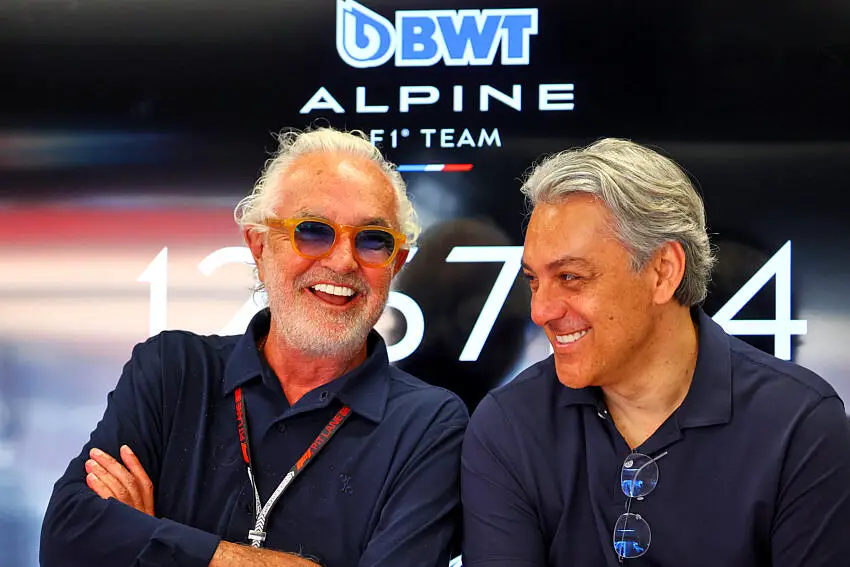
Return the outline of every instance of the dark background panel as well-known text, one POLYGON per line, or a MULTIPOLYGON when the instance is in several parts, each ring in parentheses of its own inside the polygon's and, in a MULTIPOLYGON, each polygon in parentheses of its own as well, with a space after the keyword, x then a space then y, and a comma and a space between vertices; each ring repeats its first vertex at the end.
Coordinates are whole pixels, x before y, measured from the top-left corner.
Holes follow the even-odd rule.
MULTIPOLYGON (((515 1, 493 0, 364 0, 363 4, 392 21, 396 10, 538 8, 539 19, 528 66, 484 66, 401 68, 390 62, 371 70, 346 66, 335 49, 336 3, 330 0, 138 1, 6 0, 0 4, 0 214, 8 226, 0 231, 0 319, 7 320, 19 301, 62 306, 46 311, 43 328, 71 329, 60 335, 7 330, 0 333, 0 487, 13 497, 0 503, 0 545, 16 565, 36 566, 37 529, 51 485, 92 428, 134 340, 143 340, 146 321, 138 314, 139 335, 118 341, 103 306, 118 296, 145 301, 146 288, 120 270, 121 254, 142 260, 141 269, 164 246, 171 246, 170 277, 184 280, 202 254, 239 241, 228 220, 233 205, 248 192, 275 144, 273 134, 284 128, 328 124, 338 127, 412 131, 393 148, 386 138, 382 147, 395 163, 471 163, 471 172, 404 174, 426 229, 420 255, 403 275, 398 288, 418 302, 426 318, 421 348, 399 364, 424 378, 475 395, 547 353, 538 333, 528 322, 528 297, 520 280, 513 286, 477 362, 456 360, 499 271, 499 265, 445 264, 446 251, 457 245, 521 245, 526 210, 519 191, 522 176, 541 156, 608 136, 628 138, 656 148, 681 163, 704 194, 710 229, 721 260, 705 308, 712 315, 790 239, 791 245, 792 318, 808 321, 807 334, 791 338, 793 360, 822 374, 846 400, 850 395, 850 362, 843 339, 850 334, 850 305, 845 294, 850 276, 850 235, 845 204, 850 182, 850 4, 841 0, 644 2, 621 0, 515 1), (424 148, 421 128, 500 131, 500 148, 424 148), (115 258, 116 268, 89 290, 49 283, 73 259, 81 273, 102 269, 103 257, 115 258), (575 110, 543 113, 537 109, 538 84, 574 83, 575 110), (440 103, 398 112, 399 87, 426 84, 441 89, 440 103), (489 113, 477 110, 480 84, 508 93, 514 83, 523 86, 521 113, 494 101, 489 113), (325 87, 347 111, 298 113, 319 87, 325 87), (85 335, 74 325, 80 305, 104 321, 101 334, 85 335), (356 114, 355 93, 358 86, 367 88, 367 102, 391 106, 387 114, 356 114), (452 112, 451 96, 453 85, 464 86, 465 112, 452 112), (33 269, 29 284, 14 270, 33 269), (203 223, 223 229, 214 237, 203 223)), ((198 318, 216 299, 248 295, 246 289, 170 289, 174 303, 199 297, 198 318)), ((775 316, 776 287, 771 280, 738 315, 743 318, 770 319, 775 316)), ((741 337, 772 353, 774 336, 741 337)), ((397 317, 387 336, 404 334, 404 322, 397 317)))

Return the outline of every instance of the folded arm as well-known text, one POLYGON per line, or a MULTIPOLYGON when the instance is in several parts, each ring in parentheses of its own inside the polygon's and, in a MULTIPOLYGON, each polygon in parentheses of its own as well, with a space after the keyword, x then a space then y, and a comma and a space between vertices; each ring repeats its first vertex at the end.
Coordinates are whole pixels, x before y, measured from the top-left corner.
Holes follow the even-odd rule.
POLYGON ((125 366, 115 389, 108 395, 106 412, 79 455, 71 461, 65 472, 55 485, 42 526, 40 560, 42 567, 81 567, 91 565, 188 566, 207 567, 220 541, 219 536, 138 510, 113 498, 103 499, 88 485, 87 462, 94 447, 110 455, 119 455, 121 445, 131 446, 139 462, 150 475, 153 484, 157 482, 165 436, 164 427, 161 349, 162 337, 155 337, 135 347, 131 358, 125 366))
POLYGON ((114 391, 109 394, 106 411, 86 444, 55 485, 42 526, 40 560, 41 567, 86 567, 93 565, 156 567, 315 567, 314 563, 292 554, 252 548, 222 541, 220 536, 164 518, 154 517, 155 490, 170 417, 163 414, 164 408, 176 405, 164 403, 163 370, 160 351, 163 339, 160 335, 136 346, 114 391))

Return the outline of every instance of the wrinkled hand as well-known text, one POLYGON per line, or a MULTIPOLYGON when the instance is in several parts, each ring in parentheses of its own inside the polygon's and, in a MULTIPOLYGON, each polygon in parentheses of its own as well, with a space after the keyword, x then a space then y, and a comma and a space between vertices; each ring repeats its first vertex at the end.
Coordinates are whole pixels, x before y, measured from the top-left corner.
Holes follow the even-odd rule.
POLYGON ((90 450, 90 459, 84 464, 87 472, 86 481, 88 486, 103 499, 114 498, 123 503, 149 515, 154 516, 154 505, 153 484, 137 457, 127 445, 123 445, 120 449, 120 455, 124 465, 115 460, 112 456, 96 448, 90 450))

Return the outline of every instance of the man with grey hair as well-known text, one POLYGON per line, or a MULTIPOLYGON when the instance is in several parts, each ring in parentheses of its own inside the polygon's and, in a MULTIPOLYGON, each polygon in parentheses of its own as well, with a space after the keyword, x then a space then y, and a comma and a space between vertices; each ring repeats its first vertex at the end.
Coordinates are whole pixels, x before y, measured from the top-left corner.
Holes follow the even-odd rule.
POLYGON ((269 307, 257 313, 242 337, 199 336, 188 332, 165 332, 137 345, 89 442, 56 484, 43 524, 40 556, 42 566, 129 565, 207 567, 305 567, 318 564, 334 567, 447 566, 459 521, 459 468, 461 439, 469 416, 458 397, 388 365, 386 345, 373 328, 386 305, 391 281, 402 266, 419 231, 401 176, 361 134, 324 129, 282 135, 278 153, 269 163, 251 195, 239 203, 234 214, 255 261, 258 277, 267 294, 269 307))
POLYGON ((596 567, 607 565, 794 567, 846 565, 846 540, 850 530, 850 432, 841 399, 821 377, 792 363, 781 361, 727 334, 700 309, 713 263, 702 201, 684 172, 670 160, 628 140, 606 139, 581 149, 563 152, 546 159, 531 172, 522 188, 533 208, 526 233, 523 270, 530 284, 532 317, 550 340, 554 354, 487 396, 475 410, 465 437, 462 456, 463 548, 464 566, 509 566, 596 567))

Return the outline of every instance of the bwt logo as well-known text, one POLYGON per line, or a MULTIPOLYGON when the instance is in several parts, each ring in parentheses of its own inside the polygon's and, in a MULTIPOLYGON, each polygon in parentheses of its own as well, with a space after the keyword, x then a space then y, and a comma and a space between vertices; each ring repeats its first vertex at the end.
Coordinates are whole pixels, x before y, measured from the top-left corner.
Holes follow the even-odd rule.
POLYGON ((472 65, 487 66, 492 65, 497 51, 501 50, 501 64, 506 65, 528 65, 530 60, 530 37, 538 32, 538 9, 430 10, 395 11, 395 26, 387 19, 354 0, 337 0, 337 20, 336 41, 338 53, 344 62, 353 67, 362 68, 376 67, 384 64, 395 55, 395 66, 432 66, 442 60, 445 65, 460 66, 472 65))

